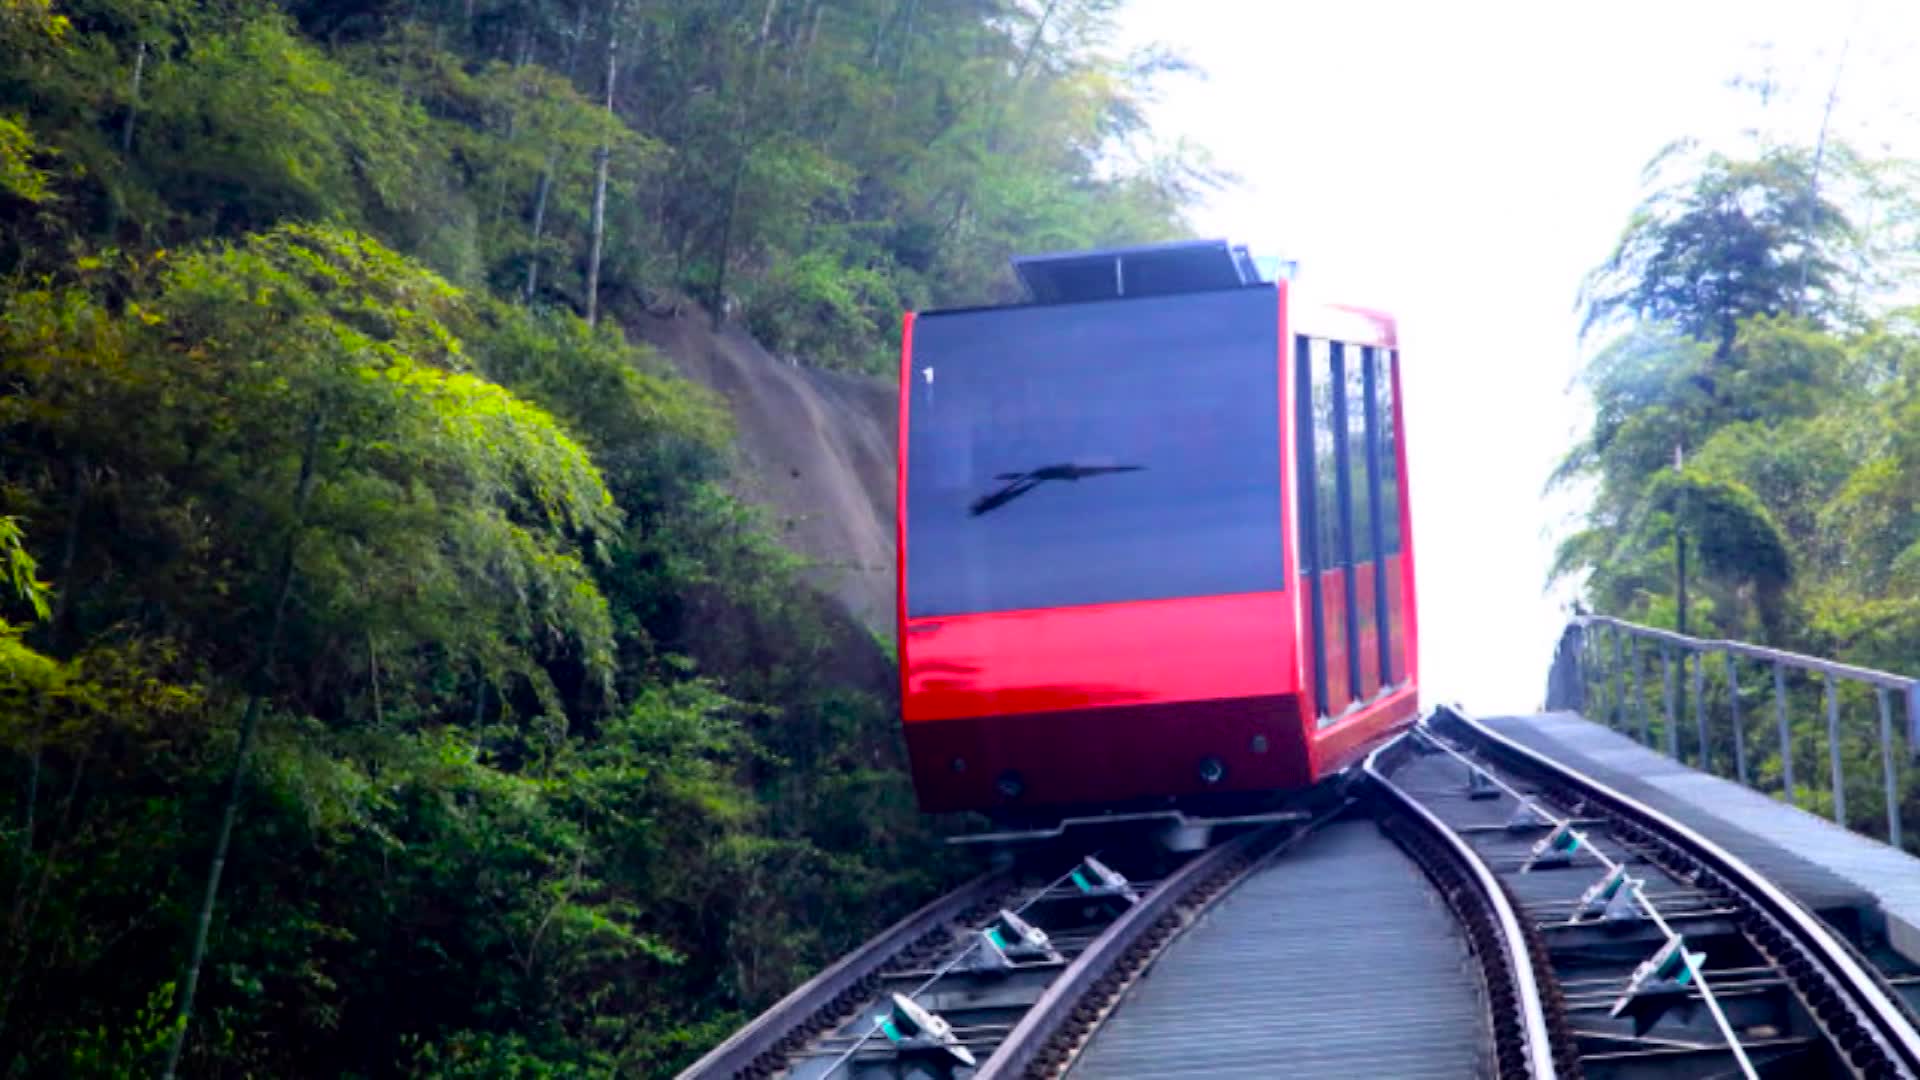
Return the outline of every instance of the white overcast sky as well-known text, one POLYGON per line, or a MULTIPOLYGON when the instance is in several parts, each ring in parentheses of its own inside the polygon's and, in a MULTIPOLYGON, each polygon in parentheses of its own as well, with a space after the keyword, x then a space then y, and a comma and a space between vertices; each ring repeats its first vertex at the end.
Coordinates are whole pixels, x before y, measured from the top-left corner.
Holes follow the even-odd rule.
POLYGON ((1581 276, 1609 252, 1639 194, 1640 169, 1667 142, 1686 135, 1733 147, 1762 116, 1755 97, 1726 89, 1727 79, 1771 67, 1790 92, 1763 114, 1768 129, 1812 143, 1844 43, 1851 39, 1834 125, 1863 150, 1920 153, 1914 125, 1920 82, 1907 73, 1920 42, 1920 0, 1609 0, 1605 3, 1282 0, 1134 0, 1123 17, 1123 46, 1163 41, 1201 66, 1207 78, 1169 82, 1152 115, 1158 136, 1195 142, 1243 181, 1193 214, 1198 230, 1301 261, 1302 283, 1400 316, 1420 591, 1422 674, 1428 702, 1458 701, 1481 714, 1537 708, 1565 607, 1545 590, 1547 567, 1570 505, 1543 502, 1544 479, 1582 425, 1580 402, 1568 391, 1580 357, 1573 304, 1581 276))

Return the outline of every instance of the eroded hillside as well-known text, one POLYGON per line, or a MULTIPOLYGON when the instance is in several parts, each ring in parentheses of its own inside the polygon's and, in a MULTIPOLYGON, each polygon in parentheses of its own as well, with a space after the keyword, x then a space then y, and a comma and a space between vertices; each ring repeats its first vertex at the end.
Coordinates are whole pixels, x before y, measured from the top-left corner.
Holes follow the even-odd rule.
POLYGON ((778 533, 790 548, 813 563, 812 579, 866 625, 883 634, 892 633, 894 593, 894 525, 897 410, 893 388, 884 381, 809 368, 776 358, 740 328, 726 325, 716 330, 709 318, 690 304, 669 314, 638 316, 629 323, 629 333, 657 347, 686 376, 723 396, 737 426, 733 486, 740 495, 770 511, 778 533))

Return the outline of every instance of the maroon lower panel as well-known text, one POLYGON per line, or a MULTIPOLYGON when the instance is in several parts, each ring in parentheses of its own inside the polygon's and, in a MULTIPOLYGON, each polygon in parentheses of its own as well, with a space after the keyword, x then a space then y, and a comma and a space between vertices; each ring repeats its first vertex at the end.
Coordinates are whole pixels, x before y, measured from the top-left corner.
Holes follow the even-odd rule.
POLYGON ((904 725, 920 806, 927 812, 1103 805, 1163 797, 1296 789, 1311 783, 1309 759, 1295 694, 1220 700, 1109 707, 1018 715, 912 722, 904 725), (1225 777, 1211 786, 1201 780, 1201 762, 1211 756, 1226 765, 1225 777), (1010 798, 998 784, 1009 773, 1018 775, 1020 794, 1010 798))

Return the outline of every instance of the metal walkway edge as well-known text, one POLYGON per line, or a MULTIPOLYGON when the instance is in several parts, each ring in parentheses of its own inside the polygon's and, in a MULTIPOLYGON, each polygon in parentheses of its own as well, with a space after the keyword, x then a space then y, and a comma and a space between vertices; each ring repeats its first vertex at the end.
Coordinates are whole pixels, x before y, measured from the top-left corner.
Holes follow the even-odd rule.
POLYGON ((1481 977, 1452 914, 1415 864, 1369 820, 1333 823, 1223 897, 1130 989, 1075 1063, 1070 1075, 1087 1080, 1193 1075, 1218 1080, 1234 1077, 1461 1077, 1491 1074, 1491 1036, 1481 977))
POLYGON ((1562 712, 1482 720, 1501 734, 1590 775, 1686 823, 1757 868, 1806 905, 1831 919, 1849 907, 1864 916, 1862 929, 1879 937, 1909 962, 1920 964, 1920 859, 1733 782, 1702 773, 1574 713, 1562 712))

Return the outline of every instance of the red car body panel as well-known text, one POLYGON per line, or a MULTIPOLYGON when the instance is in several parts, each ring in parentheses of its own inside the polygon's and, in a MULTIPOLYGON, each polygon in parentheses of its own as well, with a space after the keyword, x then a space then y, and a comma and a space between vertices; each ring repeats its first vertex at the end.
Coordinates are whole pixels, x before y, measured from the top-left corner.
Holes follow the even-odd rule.
POLYGON ((1111 806, 1205 794, 1286 791, 1306 787, 1350 764, 1393 729, 1413 720, 1418 707, 1411 521, 1398 352, 1390 352, 1396 441, 1394 463, 1400 474, 1400 551, 1384 559, 1393 687, 1380 687, 1373 564, 1356 568, 1355 586, 1362 647, 1358 693, 1348 683, 1344 569, 1322 572, 1325 641, 1315 642, 1295 550, 1294 334, 1311 334, 1392 351, 1397 339, 1391 318, 1359 309, 1321 308, 1305 319, 1290 318, 1288 283, 1278 282, 1281 541, 1275 553, 1284 569, 1284 591, 913 618, 908 615, 908 448, 916 315, 908 314, 903 328, 897 502, 897 617, 904 726, 920 803, 928 811, 1111 806), (1314 702, 1313 649, 1325 650, 1328 703, 1314 702), (1225 765, 1219 782, 1204 783, 1197 765, 1209 757, 1225 765), (1017 773, 1022 789, 1016 798, 996 788, 998 778, 1017 773))
POLYGON ((1292 609, 1286 593, 1174 599, 1056 609, 914 619, 908 623, 903 708, 906 723, 1013 714, 1037 714, 1121 704, 1144 704, 1289 694, 1299 690, 1293 665, 1275 661, 1293 656, 1292 609))

